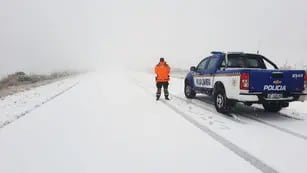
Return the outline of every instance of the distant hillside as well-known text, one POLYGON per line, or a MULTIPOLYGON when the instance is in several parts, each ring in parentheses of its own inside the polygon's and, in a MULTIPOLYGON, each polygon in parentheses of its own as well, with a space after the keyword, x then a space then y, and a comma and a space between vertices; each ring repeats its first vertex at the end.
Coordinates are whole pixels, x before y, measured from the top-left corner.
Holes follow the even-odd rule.
POLYGON ((77 73, 75 72, 57 72, 46 75, 31 74, 27 74, 23 72, 16 72, 16 73, 5 76, 2 76, 1 80, 0 81, 0 90, 3 89, 8 88, 13 86, 17 86, 31 84, 36 83, 42 81, 51 80, 68 76, 75 74, 77 73))

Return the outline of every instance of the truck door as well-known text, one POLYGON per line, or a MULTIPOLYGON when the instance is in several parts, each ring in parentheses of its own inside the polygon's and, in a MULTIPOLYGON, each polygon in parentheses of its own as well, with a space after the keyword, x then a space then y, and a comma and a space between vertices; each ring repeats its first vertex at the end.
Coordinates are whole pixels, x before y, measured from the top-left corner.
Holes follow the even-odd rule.
POLYGON ((199 64, 196 69, 196 71, 193 76, 194 83, 195 89, 201 91, 205 91, 205 92, 213 89, 214 80, 213 75, 214 77, 213 72, 214 74, 217 68, 216 67, 216 66, 219 59, 217 57, 213 56, 206 58, 202 61, 199 64))

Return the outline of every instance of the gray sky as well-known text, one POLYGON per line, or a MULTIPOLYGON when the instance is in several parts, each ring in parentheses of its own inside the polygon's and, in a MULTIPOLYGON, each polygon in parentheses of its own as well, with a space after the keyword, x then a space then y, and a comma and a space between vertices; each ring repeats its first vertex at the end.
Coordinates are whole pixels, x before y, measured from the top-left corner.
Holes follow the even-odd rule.
POLYGON ((211 50, 256 52, 259 46, 260 53, 282 66, 286 61, 290 64, 307 64, 305 52, 307 48, 307 0, 214 0, 153 0, 149 1, 141 0, 114 0, 110 1, 96 0, 0 0, 0 73, 7 73, 19 70, 30 72, 42 72, 66 69, 83 68, 102 68, 121 65, 140 67, 153 67, 161 56, 165 57, 172 67, 176 66, 186 68, 197 63, 202 56, 207 56, 211 50))

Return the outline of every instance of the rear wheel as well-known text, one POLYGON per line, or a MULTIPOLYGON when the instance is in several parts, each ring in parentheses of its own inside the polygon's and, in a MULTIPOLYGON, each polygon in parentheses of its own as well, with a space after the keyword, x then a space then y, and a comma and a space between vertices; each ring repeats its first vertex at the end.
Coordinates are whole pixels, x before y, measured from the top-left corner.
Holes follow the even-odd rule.
POLYGON ((184 92, 186 97, 189 98, 194 98, 196 95, 195 91, 193 89, 188 82, 185 83, 184 92))
POLYGON ((217 89, 217 92, 216 90, 214 95, 215 103, 215 107, 217 111, 218 112, 223 113, 225 113, 229 112, 230 108, 230 102, 227 98, 225 92, 225 90, 220 88, 221 89, 217 89))
POLYGON ((265 111, 270 112, 279 112, 282 108, 282 106, 280 104, 276 103, 263 103, 263 108, 264 106, 265 111))

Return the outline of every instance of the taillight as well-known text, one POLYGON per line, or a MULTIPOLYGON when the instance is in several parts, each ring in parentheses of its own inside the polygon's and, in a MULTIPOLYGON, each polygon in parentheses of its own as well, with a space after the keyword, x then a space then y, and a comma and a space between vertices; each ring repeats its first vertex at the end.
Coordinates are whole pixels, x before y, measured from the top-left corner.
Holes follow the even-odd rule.
POLYGON ((240 78, 240 89, 243 90, 249 90, 249 77, 250 79, 249 73, 241 73, 240 78))
POLYGON ((307 89, 307 74, 304 74, 304 88, 307 89))

